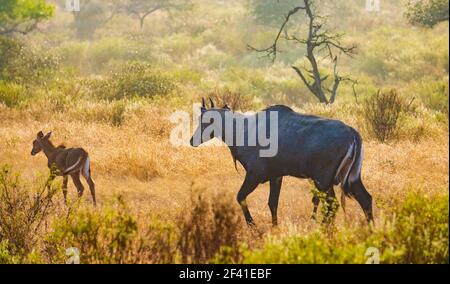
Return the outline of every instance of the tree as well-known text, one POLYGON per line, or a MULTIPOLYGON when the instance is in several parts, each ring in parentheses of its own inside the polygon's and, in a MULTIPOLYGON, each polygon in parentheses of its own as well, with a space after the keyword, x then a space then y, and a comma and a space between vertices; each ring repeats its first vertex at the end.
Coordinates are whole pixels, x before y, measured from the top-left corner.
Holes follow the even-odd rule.
POLYGON ((356 82, 349 78, 339 75, 337 70, 338 60, 338 53, 352 56, 355 52, 356 46, 346 46, 341 43, 343 35, 336 33, 331 33, 324 28, 324 17, 317 14, 313 0, 304 0, 303 5, 299 5, 291 9, 288 13, 279 29, 272 45, 266 48, 255 48, 249 45, 249 49, 259 52, 264 53, 275 61, 279 51, 278 47, 281 40, 286 40, 306 47, 305 65, 301 67, 291 66, 295 71, 302 81, 313 95, 322 103, 331 104, 335 101, 338 89, 342 81, 349 81, 356 82), (294 34, 288 31, 287 27, 292 18, 301 11, 305 12, 308 25, 306 38, 301 38, 294 34), (332 66, 333 74, 323 74, 318 63, 328 59, 332 66))
POLYGON ((140 0, 126 0, 122 6, 122 9, 127 13, 133 16, 139 20, 140 26, 142 30, 145 20, 148 16, 158 11, 164 11, 179 10, 187 8, 190 4, 190 0, 148 0, 144 1, 140 0))
POLYGON ((54 9, 52 5, 47 4, 45 0, 0 0, 0 35, 10 35, 15 33, 26 34, 34 30, 40 22, 49 18, 53 15, 54 9))
POLYGON ((279 24, 279 20, 285 16, 286 12, 297 6, 299 0, 285 0, 281 1, 267 0, 250 0, 250 9, 255 18, 256 22, 262 24, 266 25, 270 25, 270 26, 279 24))
POLYGON ((407 7, 406 16, 411 23, 420 25, 428 27, 432 27, 441 22, 449 20, 449 0, 409 0, 407 7))
POLYGON ((119 6, 118 2, 111 1, 97 0, 80 0, 80 11, 73 11, 74 21, 73 25, 76 30, 77 37, 81 39, 87 39, 92 38, 96 31, 98 29, 103 26, 113 18, 117 14, 119 10, 119 6))

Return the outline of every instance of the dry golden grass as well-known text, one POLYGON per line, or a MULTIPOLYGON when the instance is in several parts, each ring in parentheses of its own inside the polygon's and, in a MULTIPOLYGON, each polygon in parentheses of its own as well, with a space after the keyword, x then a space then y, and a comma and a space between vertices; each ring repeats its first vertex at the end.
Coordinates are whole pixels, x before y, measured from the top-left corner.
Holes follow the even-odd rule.
MULTIPOLYGON (((242 168, 236 173, 228 149, 224 147, 202 147, 198 149, 172 146, 168 141, 171 127, 168 117, 172 109, 149 105, 144 105, 130 115, 120 127, 114 127, 107 123, 83 120, 81 114, 69 111, 61 113, 48 113, 36 110, 11 110, 0 106, 0 162, 13 165, 15 169, 23 172, 26 178, 31 178, 39 172, 47 172, 46 159, 43 153, 34 158, 30 154, 32 141, 39 130, 52 131, 54 144, 63 143, 69 147, 83 147, 90 153, 92 164, 92 174, 97 186, 97 194, 100 205, 118 195, 123 196, 130 206, 130 210, 141 215, 158 215, 172 220, 189 205, 191 189, 203 189, 208 194, 236 195, 243 179, 244 172, 242 168)), ((374 196, 377 218, 390 206, 393 199, 405 196, 413 189, 427 195, 443 194, 447 191, 449 182, 448 130, 441 127, 430 136, 423 137, 418 141, 400 140, 392 144, 381 144, 367 138, 365 144, 365 156, 363 168, 363 179, 368 190, 374 196)), ((312 211, 311 196, 312 185, 308 181, 291 178, 285 178, 280 201, 279 216, 282 226, 275 232, 282 232, 294 227, 302 233, 316 229, 318 225, 309 219, 312 211)), ((271 232, 270 213, 267 205, 268 184, 259 187, 248 199, 249 206, 261 232, 271 232)), ((359 224, 364 225, 363 213, 354 201, 347 203, 346 217, 341 210, 336 221, 339 226, 359 224)), ((342 119, 352 125, 358 126, 357 118, 348 111, 341 112, 319 106, 310 106, 305 110, 342 119)), ((74 200, 76 195, 73 185, 69 182, 69 196, 74 200)), ((89 198, 87 193, 84 200, 89 198)))

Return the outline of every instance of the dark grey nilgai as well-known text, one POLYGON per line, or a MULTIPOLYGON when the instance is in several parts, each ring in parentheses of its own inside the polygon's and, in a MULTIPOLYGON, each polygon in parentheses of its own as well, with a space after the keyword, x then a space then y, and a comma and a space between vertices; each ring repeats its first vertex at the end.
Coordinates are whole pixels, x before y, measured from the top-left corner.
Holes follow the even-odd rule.
POLYGON ((90 162, 88 153, 83 148, 67 148, 63 145, 55 147, 49 139, 51 135, 51 131, 44 136, 41 130, 37 135, 36 139, 33 142, 33 147, 31 153, 34 156, 42 150, 48 159, 48 166, 52 173, 52 176, 63 176, 63 187, 64 201, 67 202, 67 190, 68 176, 70 175, 77 189, 79 198, 83 195, 84 187, 80 180, 80 173, 86 179, 91 193, 94 205, 96 204, 95 189, 95 185, 91 177, 90 162))
MULTIPOLYGON (((222 108, 215 108, 211 100, 211 109, 207 109, 203 99, 199 125, 190 142, 192 146, 197 147, 211 139, 218 138, 227 143, 235 162, 239 161, 246 170, 245 180, 238 193, 237 198, 248 224, 254 224, 246 202, 247 196, 254 191, 259 184, 270 182, 270 194, 268 203, 272 216, 273 225, 277 225, 277 208, 283 176, 291 176, 304 179, 311 179, 319 191, 326 194, 327 217, 333 218, 337 202, 333 186, 341 184, 343 191, 342 202, 345 201, 345 196, 355 198, 362 208, 369 222, 373 221, 372 206, 372 197, 366 190, 361 180, 361 170, 363 155, 363 150, 361 137, 357 131, 339 121, 308 115, 300 114, 285 106, 273 106, 253 115, 257 116, 266 111, 265 121, 269 126, 271 118, 270 112, 277 112, 278 138, 278 151, 273 157, 262 157, 259 152, 263 148, 258 142, 255 147, 249 144, 239 145, 229 142, 237 140, 226 136, 231 135, 236 136, 237 123, 233 123, 233 131, 226 131, 225 123, 227 115, 233 114, 234 120, 247 119, 252 116, 234 113, 226 106, 222 108), (221 131, 215 131, 211 134, 204 135, 205 129, 211 129, 211 125, 216 122, 212 119, 205 121, 204 117, 213 112, 213 116, 221 117, 221 131)), ((243 129, 245 138, 251 133, 258 133, 259 129, 252 129, 251 123, 246 123, 243 129)), ((313 199, 315 215, 320 200, 316 195, 313 199)))

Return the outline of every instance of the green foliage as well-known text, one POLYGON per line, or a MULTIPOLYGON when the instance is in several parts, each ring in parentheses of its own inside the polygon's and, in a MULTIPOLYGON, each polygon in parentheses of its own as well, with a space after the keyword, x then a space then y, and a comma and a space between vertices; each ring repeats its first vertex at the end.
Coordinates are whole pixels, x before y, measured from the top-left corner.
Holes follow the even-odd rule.
POLYGON ((10 81, 27 86, 45 84, 52 80, 59 66, 59 58, 44 48, 35 48, 23 44, 13 39, 6 38, 0 36, 0 80, 6 81, 10 81))
POLYGON ((413 1, 409 0, 407 7, 406 16, 412 24, 417 24, 428 27, 432 27, 441 22, 449 20, 449 0, 425 0, 413 1))
POLYGON ((10 108, 19 106, 22 102, 26 100, 26 97, 24 88, 20 85, 13 83, 6 83, 2 81, 0 81, 0 104, 3 104, 10 108))
POLYGON ((157 96, 166 96, 176 89, 176 85, 172 77, 151 67, 151 65, 145 63, 131 62, 127 64, 117 72, 113 72, 107 79, 95 80, 88 82, 94 96, 105 99, 114 100, 126 98, 137 97, 151 98, 157 96))
POLYGON ((302 4, 301 2, 294 0, 283 0, 279 1, 269 0, 252 0, 250 6, 252 12, 257 22, 267 25, 279 26, 282 21, 289 11, 294 8, 302 4))
POLYGON ((65 258, 65 252, 68 247, 76 247, 80 252, 80 259, 81 263, 122 263, 132 260, 133 255, 132 244, 137 232, 137 224, 135 218, 127 212, 124 202, 119 198, 115 208, 109 208, 100 212, 90 209, 79 209, 74 212, 68 218, 59 220, 55 224, 54 229, 47 238, 47 254, 53 262, 62 262, 65 258))
POLYGON ((74 13, 74 21, 72 26, 75 28, 77 37, 83 40, 90 39, 94 37, 96 31, 103 26, 114 16, 115 10, 115 6, 114 2, 110 2, 95 0, 80 0, 80 7, 82 7, 79 12, 74 13))
POLYGON ((447 79, 439 80, 434 80, 431 78, 424 78, 426 79, 415 82, 404 91, 412 95, 413 96, 417 96, 423 103, 427 108, 437 111, 441 112, 448 115, 449 111, 449 84, 447 79))
POLYGON ((20 33, 25 34, 30 32, 36 28, 38 23, 49 18, 53 15, 54 9, 52 5, 47 4, 45 0, 2 0, 0 4, 0 35, 7 35, 15 33, 20 33))
POLYGON ((384 92, 378 91, 378 93, 366 101, 364 107, 364 115, 366 122, 375 138, 382 142, 384 142, 395 137, 398 130, 398 122, 401 114, 405 109, 405 105, 403 100, 395 89, 388 92, 384 92))
POLYGON ((406 82, 432 76, 441 77, 444 72, 448 72, 448 35, 441 35, 437 38, 431 31, 426 31, 419 33, 411 33, 410 29, 400 28, 388 26, 384 26, 375 30, 368 35, 369 41, 361 47, 361 55, 360 59, 356 64, 359 70, 377 79, 385 84, 389 81, 396 85, 400 82, 406 82))
POLYGON ((385 252, 382 256, 382 260, 387 263, 449 263, 449 202, 448 195, 436 197, 428 196, 421 194, 409 193, 404 202, 398 201, 399 205, 395 208, 391 223, 387 226, 387 230, 378 232, 379 233, 372 237, 372 242, 381 248, 385 252))
POLYGON ((449 263, 448 232, 448 220, 449 216, 448 195, 428 197, 423 195, 410 194, 403 202, 399 201, 394 209, 394 213, 383 223, 372 229, 364 230, 360 228, 358 233, 353 229, 342 230, 330 236, 320 232, 312 233, 306 236, 294 235, 277 238, 267 238, 262 248, 254 250, 243 249, 244 263, 269 263, 273 264, 284 263, 320 264, 325 263, 348 263, 363 264, 368 260, 365 254, 368 248, 375 247, 380 251, 380 263, 423 263, 449 263))
POLYGON ((59 189, 59 187, 53 185, 51 176, 45 181, 37 181, 36 186, 31 186, 24 183, 21 179, 19 173, 13 172, 11 166, 5 165, 0 168, 0 262, 8 262, 15 258, 22 261, 32 254, 34 247, 38 240, 38 234, 42 232, 43 226, 51 212, 53 203, 52 198, 59 189))

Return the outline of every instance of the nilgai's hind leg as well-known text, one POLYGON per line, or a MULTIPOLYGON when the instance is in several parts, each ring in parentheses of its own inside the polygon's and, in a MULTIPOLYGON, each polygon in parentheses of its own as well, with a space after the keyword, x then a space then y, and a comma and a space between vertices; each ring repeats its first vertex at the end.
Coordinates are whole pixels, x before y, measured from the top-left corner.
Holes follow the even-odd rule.
POLYGON ((68 180, 68 176, 66 175, 64 175, 63 178, 62 190, 64 198, 64 203, 67 204, 67 190, 68 180))
POLYGON ((88 184, 92 197, 94 206, 96 206, 95 186, 95 185, 91 177, 90 166, 89 160, 88 158, 82 171, 83 178, 84 177, 88 184))
POLYGON ((248 225, 254 226, 255 224, 248 208, 246 200, 247 196, 254 191, 259 184, 259 182, 252 176, 247 174, 243 184, 237 195, 237 200, 241 207, 245 218, 248 225))
POLYGON ((350 189, 353 196, 357 201, 360 205, 364 212, 368 222, 370 223, 374 221, 373 218, 372 200, 372 196, 368 193, 360 178, 356 180, 351 182, 350 189))
POLYGON ((76 186, 79 198, 82 197, 84 191, 84 187, 81 182, 80 179, 80 172, 78 171, 73 173, 72 172, 71 176, 75 186, 76 186))
POLYGON ((272 222, 273 226, 277 226, 278 225, 277 216, 277 211, 279 199, 280 191, 282 183, 282 177, 278 177, 280 178, 275 178, 270 180, 270 193, 269 198, 268 205, 270 209, 272 217, 272 222))

